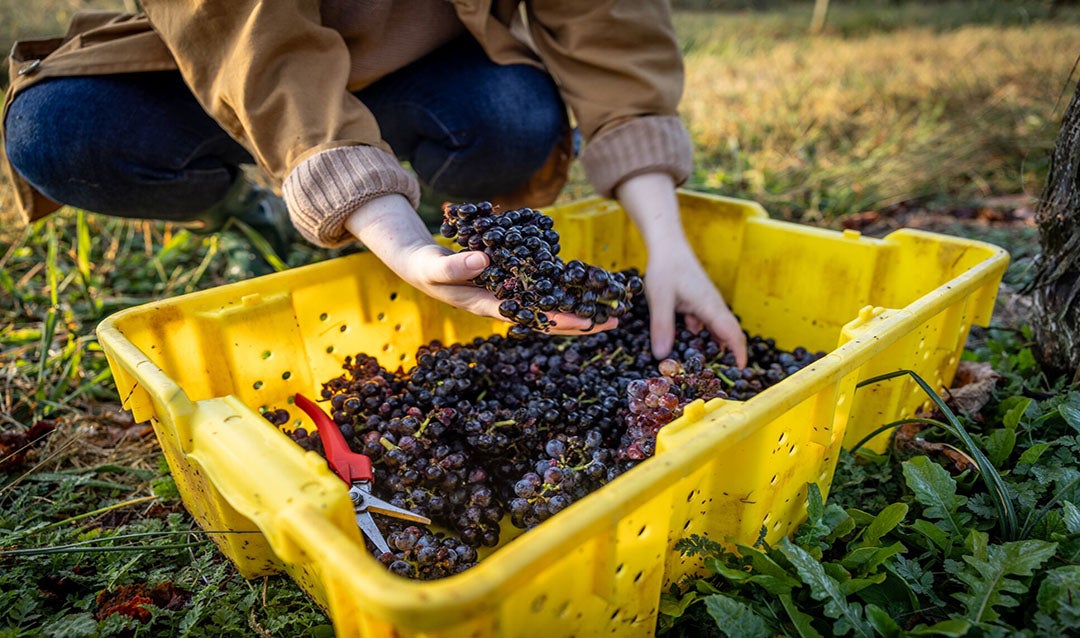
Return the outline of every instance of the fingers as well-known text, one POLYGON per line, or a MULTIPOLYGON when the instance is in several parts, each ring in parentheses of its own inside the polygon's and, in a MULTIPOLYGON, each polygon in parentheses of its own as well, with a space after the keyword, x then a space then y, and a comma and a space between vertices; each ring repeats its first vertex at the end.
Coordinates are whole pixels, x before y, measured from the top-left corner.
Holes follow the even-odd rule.
POLYGON ((610 318, 602 324, 598 324, 591 320, 567 313, 556 313, 549 316, 554 325, 546 334, 573 336, 597 333, 617 327, 618 319, 610 318))
POLYGON ((737 367, 745 368, 748 362, 747 347, 745 334, 735 316, 725 308, 723 312, 709 321, 708 328, 715 338, 725 344, 735 357, 737 367))
POLYGON ((477 276, 489 265, 490 259, 486 254, 480 251, 463 251, 442 256, 436 259, 427 260, 425 271, 425 279, 434 284, 458 284, 465 283, 477 276))
POLYGON ((675 338, 675 300, 673 295, 666 290, 647 289, 646 293, 650 310, 650 333, 652 353, 656 359, 664 359, 672 352, 675 338))

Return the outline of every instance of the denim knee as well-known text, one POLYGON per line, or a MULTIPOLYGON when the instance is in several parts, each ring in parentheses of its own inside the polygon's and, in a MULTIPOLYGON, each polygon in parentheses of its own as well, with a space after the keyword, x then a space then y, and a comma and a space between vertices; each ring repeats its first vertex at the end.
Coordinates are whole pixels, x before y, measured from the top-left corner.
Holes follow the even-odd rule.
POLYGON ((221 200, 234 180, 243 151, 227 147, 236 143, 211 128, 212 121, 187 93, 190 104, 183 104, 185 91, 180 80, 149 73, 124 76, 73 77, 47 80, 23 90, 11 103, 5 123, 5 149, 11 166, 36 189, 57 202, 100 213, 127 217, 184 220, 221 200))
POLYGON ((552 79, 544 73, 531 67, 521 66, 502 69, 496 81, 485 87, 482 81, 468 93, 473 118, 464 143, 450 152, 436 174, 429 176, 430 184, 436 191, 454 195, 477 197, 493 197, 516 189, 541 168, 569 127, 565 108, 552 79))

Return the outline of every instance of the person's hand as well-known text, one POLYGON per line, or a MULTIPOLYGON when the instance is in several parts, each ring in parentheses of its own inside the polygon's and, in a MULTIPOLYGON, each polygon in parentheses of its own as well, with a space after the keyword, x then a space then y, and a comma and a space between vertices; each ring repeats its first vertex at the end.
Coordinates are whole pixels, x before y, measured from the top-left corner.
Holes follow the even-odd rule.
POLYGON ((651 326, 651 344, 654 356, 659 359, 668 356, 673 349, 675 336, 675 313, 684 313, 688 329, 696 331, 706 328, 735 355, 737 365, 744 368, 747 363, 747 349, 745 336, 736 318, 694 254, 682 228, 674 182, 666 173, 648 173, 632 177, 616 187, 616 195, 642 233, 649 257, 646 273, 646 297, 650 308, 651 326))
POLYGON ((652 252, 648 262, 645 294, 650 308, 652 350, 655 357, 662 358, 672 352, 675 336, 675 313, 684 313, 687 328, 695 333, 706 327, 715 338, 726 345, 735 356, 737 366, 745 367, 747 363, 747 352, 745 336, 736 318, 697 259, 687 246, 652 252))
MULTIPOLYGON (((345 226, 354 236, 401 278, 428 296, 477 315, 508 321, 498 312, 500 301, 490 292, 470 282, 490 263, 489 257, 481 251, 455 252, 436 243, 428 229, 402 195, 386 195, 366 203, 346 219, 345 226)), ((616 325, 616 319, 594 326, 591 321, 571 314, 554 312, 547 314, 554 325, 549 332, 553 334, 584 334, 609 329, 616 325)))

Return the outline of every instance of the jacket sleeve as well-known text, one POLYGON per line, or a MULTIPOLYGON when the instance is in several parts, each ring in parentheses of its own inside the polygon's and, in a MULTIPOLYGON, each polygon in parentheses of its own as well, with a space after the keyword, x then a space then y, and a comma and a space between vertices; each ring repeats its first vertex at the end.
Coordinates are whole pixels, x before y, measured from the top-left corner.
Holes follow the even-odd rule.
POLYGON ((367 201, 387 193, 402 193, 416 203, 419 193, 415 179, 402 168, 381 136, 373 115, 347 89, 351 58, 339 33, 321 25, 318 0, 200 0, 144 0, 143 9, 175 58, 183 77, 201 104, 229 134, 243 144, 270 175, 284 183, 283 190, 295 225, 310 240, 321 245, 336 245, 351 240, 342 225, 348 214, 367 201), (313 202, 330 208, 311 208, 313 202))
POLYGON ((669 172, 678 184, 684 183, 692 169, 693 151, 691 141, 677 111, 684 84, 683 62, 667 2, 660 0, 598 0, 591 2, 552 0, 527 4, 530 37, 544 64, 560 86, 564 99, 575 117, 586 144, 581 159, 588 177, 598 192, 608 197, 619 183, 637 174, 655 171, 669 172))

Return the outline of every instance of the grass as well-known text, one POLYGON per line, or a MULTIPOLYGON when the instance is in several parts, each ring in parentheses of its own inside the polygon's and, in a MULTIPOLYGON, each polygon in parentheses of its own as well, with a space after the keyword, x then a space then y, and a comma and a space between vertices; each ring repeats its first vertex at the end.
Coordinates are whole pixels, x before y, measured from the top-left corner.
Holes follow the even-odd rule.
POLYGON ((1074 64, 1080 54, 1080 24, 1071 21, 1010 26, 964 25, 950 30, 921 26, 865 32, 857 36, 834 31, 815 38, 795 29, 786 37, 773 36, 755 14, 735 15, 679 15, 678 27, 685 36, 687 87, 682 107, 701 156, 696 184, 714 191, 735 192, 761 201, 775 213, 810 220, 827 220, 846 213, 877 208, 915 197, 945 196, 952 199, 975 199, 1003 193, 1037 192, 1046 176, 1046 158, 1057 132, 1056 121, 1075 85, 1074 64))
MULTIPOLYGON (((231 282, 220 237, 199 237, 159 222, 124 221, 67 209, 26 229, 5 223, 0 230, 0 428, 5 450, 0 461, 0 550, 43 550, 32 555, 0 555, 0 636, 50 635, 65 627, 68 635, 214 635, 227 629, 238 634, 327 635, 327 619, 287 577, 244 582, 184 513, 150 432, 123 412, 93 329, 100 320, 121 308, 231 282), (185 606, 176 612, 157 607, 147 624, 121 612, 98 620, 102 593, 168 582, 184 592, 185 606), (113 550, 88 552, 70 545, 87 541, 113 550), (40 440, 16 441, 29 433, 42 434, 40 440)), ((700 160, 690 187, 759 200, 776 216, 835 226, 843 215, 912 199, 945 205, 1013 193, 1037 193, 1046 174, 1046 156, 1057 132, 1057 120, 1077 79, 1072 67, 1080 53, 1080 12, 1066 9, 1051 23, 1043 2, 835 3, 825 34, 808 36, 809 4, 797 3, 769 11, 680 12, 676 22, 686 55, 687 85, 683 108, 700 160)), ((45 0, 30 11, 10 3, 0 5, 0 38, 55 33, 77 7, 118 8, 124 2, 45 0)), ((299 246, 288 259, 293 266, 335 255, 299 246)), ((591 193, 578 167, 562 201, 591 193)), ((0 217, 10 216, 11 189, 0 182, 0 217)))

